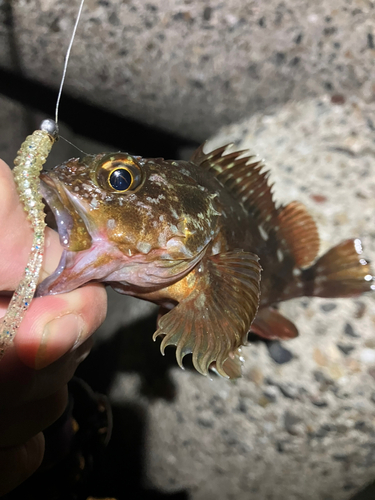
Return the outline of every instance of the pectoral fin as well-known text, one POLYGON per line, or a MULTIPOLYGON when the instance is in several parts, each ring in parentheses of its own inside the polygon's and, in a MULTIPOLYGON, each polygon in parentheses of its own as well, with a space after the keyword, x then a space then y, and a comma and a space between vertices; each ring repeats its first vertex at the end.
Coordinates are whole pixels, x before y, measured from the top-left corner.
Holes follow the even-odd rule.
POLYGON ((195 273, 195 284, 191 292, 173 309, 162 317, 159 322, 159 327, 154 336, 154 341, 159 335, 164 336, 161 346, 162 354, 168 345, 177 346, 176 355, 178 363, 182 368, 182 360, 186 354, 192 353, 194 367, 201 373, 207 376, 208 370, 211 366, 221 375, 227 378, 240 376, 238 348, 246 343, 247 335, 258 308, 260 289, 260 274, 261 268, 258 262, 258 258, 255 254, 238 251, 223 253, 206 259, 191 272, 195 273))

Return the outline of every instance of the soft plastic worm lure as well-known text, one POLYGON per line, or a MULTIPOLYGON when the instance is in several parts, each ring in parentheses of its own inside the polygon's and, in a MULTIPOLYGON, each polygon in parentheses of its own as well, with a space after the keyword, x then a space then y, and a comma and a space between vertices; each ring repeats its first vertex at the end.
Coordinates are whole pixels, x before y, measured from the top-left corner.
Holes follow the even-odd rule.
POLYGON ((78 13, 66 55, 55 111, 55 121, 49 119, 42 122, 40 130, 36 130, 33 134, 27 137, 20 149, 14 162, 15 166, 13 170, 14 177, 20 199, 23 204, 34 233, 32 246, 25 272, 22 280, 15 290, 0 328, 0 360, 11 343, 34 296, 43 260, 45 220, 44 206, 39 190, 39 175, 55 141, 58 137, 58 111, 60 99, 65 78, 70 53, 83 6, 85 0, 81 0, 78 13))
POLYGON ((34 295, 43 261, 45 218, 44 207, 39 190, 39 175, 57 137, 57 124, 52 120, 45 120, 41 125, 41 129, 28 136, 18 152, 14 164, 13 173, 20 199, 23 204, 34 233, 32 247, 22 281, 20 282, 13 295, 2 323, 0 333, 0 360, 13 339, 17 331, 34 295))

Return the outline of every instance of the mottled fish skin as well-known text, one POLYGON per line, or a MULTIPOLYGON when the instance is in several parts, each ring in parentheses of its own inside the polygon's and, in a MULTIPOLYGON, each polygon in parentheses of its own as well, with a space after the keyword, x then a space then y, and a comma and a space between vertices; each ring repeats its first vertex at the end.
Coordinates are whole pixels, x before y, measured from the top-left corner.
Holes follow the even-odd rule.
POLYGON ((68 161, 42 177, 42 193, 55 215, 64 252, 59 268, 39 286, 38 295, 60 293, 72 290, 90 281, 104 281, 120 292, 159 303, 166 314, 161 317, 154 337, 163 336, 162 349, 174 344, 180 366, 185 355, 192 352, 194 367, 205 375, 210 367, 224 377, 236 378, 241 372, 240 346, 244 345, 253 320, 253 331, 266 338, 293 338, 298 334, 295 326, 271 307, 276 302, 303 295, 338 296, 352 296, 375 288, 368 263, 363 259, 359 240, 349 240, 336 247, 316 261, 319 248, 319 237, 314 221, 299 202, 276 208, 263 163, 253 156, 244 156, 244 152, 226 153, 226 146, 207 154, 199 148, 190 162, 143 158, 122 153, 101 154, 68 161), (117 174, 125 176, 130 187, 118 189, 115 178, 117 174), (259 305, 261 310, 255 319, 259 305))
MULTIPOLYGON (((219 214, 215 208, 215 197, 193 179, 185 169, 181 174, 178 162, 167 162, 161 159, 150 160, 122 155, 125 160, 137 164, 142 170, 143 180, 139 190, 127 193, 107 192, 97 184, 94 174, 106 158, 112 155, 100 155, 81 159, 73 159, 55 168, 52 173, 41 175, 44 182, 43 194, 49 199, 51 195, 47 192, 50 187, 59 194, 59 199, 73 220, 67 223, 68 233, 61 243, 68 252, 82 252, 92 253, 94 247, 104 250, 110 262, 101 262, 101 272, 105 263, 107 281, 123 281, 146 290, 157 288, 187 272, 195 263, 195 259, 205 252, 210 242, 218 232, 217 222, 219 214), (120 261, 113 267, 113 256, 120 261), (124 269, 124 264, 131 265, 124 269)), ((48 280, 55 285, 49 287, 49 294, 73 289, 87 281, 86 277, 82 283, 73 282, 70 271, 66 277, 59 275, 60 289, 53 276, 48 280)), ((98 267, 95 263, 90 279, 102 280, 103 276, 97 277, 98 267)), ((45 294, 46 281, 43 286, 45 294)))

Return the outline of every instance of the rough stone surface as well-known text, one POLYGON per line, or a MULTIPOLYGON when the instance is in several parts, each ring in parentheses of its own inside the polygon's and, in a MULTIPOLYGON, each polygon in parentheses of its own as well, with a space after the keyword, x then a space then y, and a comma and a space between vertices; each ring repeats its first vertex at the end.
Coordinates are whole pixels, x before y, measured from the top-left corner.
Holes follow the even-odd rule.
MULTIPOLYGON (((151 0, 146 2, 138 0, 87 0, 72 53, 67 79, 66 91, 120 113, 202 141, 223 125, 251 115, 255 111, 293 99, 301 99, 328 91, 337 102, 353 94, 361 96, 366 102, 374 102, 375 6, 371 0, 309 0, 267 1, 220 0, 215 2, 196 0, 151 0)), ((9 2, 2 0, 0 4, 0 65, 7 68, 20 66, 28 77, 57 87, 61 76, 62 64, 78 3, 53 0, 26 1, 20 0, 9 2)))

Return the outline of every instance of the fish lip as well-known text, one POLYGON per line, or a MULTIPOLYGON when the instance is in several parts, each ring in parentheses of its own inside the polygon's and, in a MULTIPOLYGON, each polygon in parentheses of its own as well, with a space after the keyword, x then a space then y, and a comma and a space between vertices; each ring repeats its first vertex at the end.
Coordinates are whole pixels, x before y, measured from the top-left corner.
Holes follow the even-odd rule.
POLYGON ((49 208, 52 212, 56 221, 60 242, 63 248, 68 248, 70 241, 69 231, 73 228, 73 219, 60 196, 60 192, 59 185, 51 175, 43 172, 40 176, 40 190, 41 194, 49 208))

